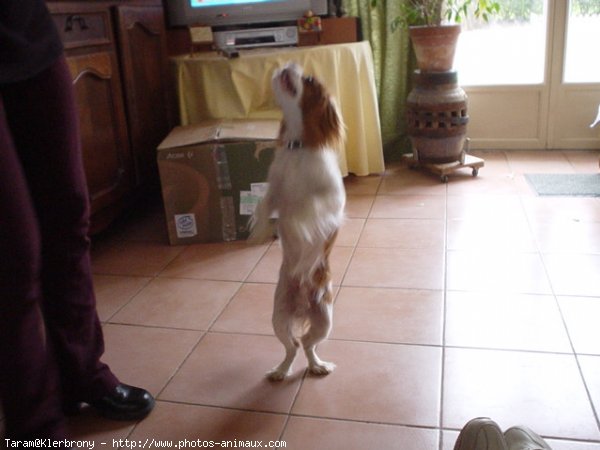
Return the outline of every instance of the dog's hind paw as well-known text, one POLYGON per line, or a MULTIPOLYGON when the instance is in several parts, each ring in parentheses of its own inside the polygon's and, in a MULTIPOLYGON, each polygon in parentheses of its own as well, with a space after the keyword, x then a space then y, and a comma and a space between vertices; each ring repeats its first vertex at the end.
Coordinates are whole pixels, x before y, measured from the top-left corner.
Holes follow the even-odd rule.
POLYGON ((266 377, 271 381, 280 381, 284 380, 287 375, 289 374, 289 370, 285 371, 281 369, 277 367, 267 372, 266 377))
POLYGON ((336 366, 334 363, 322 361, 318 361, 320 362, 313 364, 309 366, 309 370, 312 374, 320 376, 328 375, 335 370, 336 366))

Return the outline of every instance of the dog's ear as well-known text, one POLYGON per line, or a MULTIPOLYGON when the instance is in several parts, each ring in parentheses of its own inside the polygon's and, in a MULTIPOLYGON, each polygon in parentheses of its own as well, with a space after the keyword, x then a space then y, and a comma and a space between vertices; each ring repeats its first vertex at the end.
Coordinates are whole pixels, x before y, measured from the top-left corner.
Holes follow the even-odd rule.
POLYGON ((321 124, 321 132, 327 143, 332 143, 341 137, 341 121, 336 107, 330 98, 328 98, 323 108, 321 124))
POLYGON ((304 83, 303 96, 301 106, 303 116, 304 130, 303 140, 306 145, 311 147, 318 148, 328 145, 336 144, 342 137, 342 132, 343 126, 335 104, 326 91, 323 85, 314 78, 309 77, 304 79, 304 83))

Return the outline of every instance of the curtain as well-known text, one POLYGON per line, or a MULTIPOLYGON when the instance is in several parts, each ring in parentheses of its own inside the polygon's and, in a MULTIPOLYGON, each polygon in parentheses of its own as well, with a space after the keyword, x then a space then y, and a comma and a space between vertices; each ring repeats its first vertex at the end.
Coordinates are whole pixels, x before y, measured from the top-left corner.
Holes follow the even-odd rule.
POLYGON ((378 0, 376 8, 371 8, 371 0, 343 0, 343 5, 348 15, 360 17, 363 37, 370 42, 373 53, 380 114, 381 128, 385 157, 387 161, 398 159, 402 153, 409 151, 410 146, 406 133, 405 109, 406 100, 410 87, 410 76, 414 63, 408 33, 405 29, 399 28, 392 32, 390 26, 392 20, 400 14, 400 5, 403 0, 378 0))

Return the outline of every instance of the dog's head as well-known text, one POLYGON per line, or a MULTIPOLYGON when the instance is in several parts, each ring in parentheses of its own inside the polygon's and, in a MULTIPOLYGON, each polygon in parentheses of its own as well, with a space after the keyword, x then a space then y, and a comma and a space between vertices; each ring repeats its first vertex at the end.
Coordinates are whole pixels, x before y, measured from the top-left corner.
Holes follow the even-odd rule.
POLYGON ((302 68, 296 64, 290 63, 274 73, 272 83, 276 101, 283 111, 284 118, 282 123, 281 138, 286 141, 301 141, 306 148, 319 149, 328 146, 336 146, 343 137, 343 125, 336 106, 322 83, 312 76, 304 76, 302 68))

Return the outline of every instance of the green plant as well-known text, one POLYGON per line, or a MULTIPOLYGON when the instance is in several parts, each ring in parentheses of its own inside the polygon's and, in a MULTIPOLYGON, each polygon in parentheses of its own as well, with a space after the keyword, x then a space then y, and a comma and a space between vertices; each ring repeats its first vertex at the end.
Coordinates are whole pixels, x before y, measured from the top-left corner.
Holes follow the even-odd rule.
MULTIPOLYGON (((471 14, 477 18, 481 18, 487 21, 490 15, 500 12, 500 4, 494 0, 404 0, 400 7, 400 14, 392 20, 391 27, 392 31, 399 27, 405 28, 411 26, 433 26, 440 25, 445 18, 448 22, 461 23, 467 16, 471 14)), ((371 7, 377 7, 378 0, 371 0, 371 7)))
POLYGON ((542 1, 538 0, 503 0, 502 9, 498 17, 499 21, 510 22, 526 22, 530 21, 532 15, 541 15, 543 12, 544 5, 542 1))
POLYGON ((596 0, 574 0, 571 4, 571 9, 575 14, 580 15, 596 15, 600 14, 600 3, 596 0))

